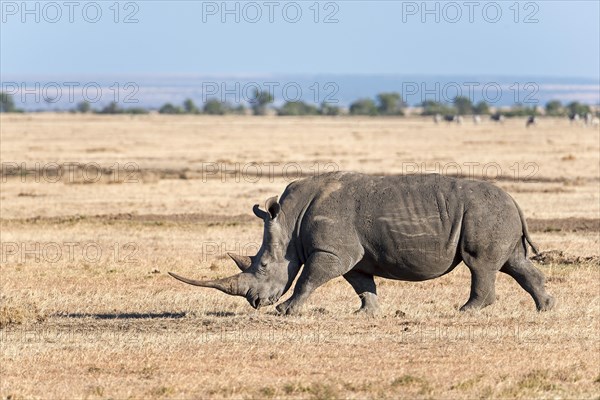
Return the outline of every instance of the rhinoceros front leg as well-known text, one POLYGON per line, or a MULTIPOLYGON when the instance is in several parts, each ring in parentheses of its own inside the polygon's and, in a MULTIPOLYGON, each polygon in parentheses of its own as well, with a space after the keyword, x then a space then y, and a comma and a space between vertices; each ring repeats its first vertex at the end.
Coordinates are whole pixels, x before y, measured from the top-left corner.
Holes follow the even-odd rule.
POLYGON ((352 267, 343 265, 339 257, 332 253, 318 251, 310 255, 297 282, 293 295, 286 301, 278 305, 276 308, 281 314, 294 315, 299 313, 304 303, 314 290, 328 281, 346 273, 352 267))
POLYGON ((373 275, 368 274, 358 271, 352 270, 344 274, 344 277, 351 285, 361 300, 361 308, 355 312, 371 316, 373 316, 377 314, 379 310, 379 306, 377 298, 375 281, 373 275))

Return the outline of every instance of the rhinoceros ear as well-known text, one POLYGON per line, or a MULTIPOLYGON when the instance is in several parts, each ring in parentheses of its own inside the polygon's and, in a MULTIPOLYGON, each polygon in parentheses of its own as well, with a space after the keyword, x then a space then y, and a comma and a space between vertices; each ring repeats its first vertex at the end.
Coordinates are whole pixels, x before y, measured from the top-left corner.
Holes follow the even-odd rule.
POLYGON ((253 210, 254 214, 258 217, 266 221, 270 219, 275 219, 278 215, 281 209, 281 205, 277 202, 279 197, 275 196, 266 200, 265 204, 265 208, 268 212, 261 210, 258 204, 254 205, 253 210))
POLYGON ((269 214, 272 219, 275 219, 278 215, 281 209, 281 207, 279 203, 278 202, 278 196, 274 196, 266 200, 265 207, 269 214))

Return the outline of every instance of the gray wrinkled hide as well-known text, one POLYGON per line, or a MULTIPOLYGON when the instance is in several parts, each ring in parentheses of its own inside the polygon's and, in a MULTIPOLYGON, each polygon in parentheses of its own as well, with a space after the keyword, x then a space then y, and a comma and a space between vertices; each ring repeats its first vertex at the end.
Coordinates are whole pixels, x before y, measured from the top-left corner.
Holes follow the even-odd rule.
POLYGON ((518 206, 508 194, 490 183, 445 177, 438 174, 378 177, 354 173, 337 172, 299 180, 288 185, 279 202, 270 198, 264 211, 255 206, 254 213, 265 221, 263 245, 257 254, 239 276, 244 285, 235 293, 245 296, 253 307, 273 304, 286 292, 303 265, 302 271, 292 296, 276 308, 284 314, 296 314, 312 292, 327 281, 342 276, 350 283, 363 302, 360 311, 372 314, 378 309, 374 276, 405 281, 422 281, 439 277, 451 271, 463 260, 472 273, 471 296, 461 310, 481 308, 495 302, 495 275, 499 271, 509 274, 533 297, 538 310, 549 310, 555 301, 544 289, 544 276, 527 258, 528 243, 537 252, 529 237, 525 220, 518 206))

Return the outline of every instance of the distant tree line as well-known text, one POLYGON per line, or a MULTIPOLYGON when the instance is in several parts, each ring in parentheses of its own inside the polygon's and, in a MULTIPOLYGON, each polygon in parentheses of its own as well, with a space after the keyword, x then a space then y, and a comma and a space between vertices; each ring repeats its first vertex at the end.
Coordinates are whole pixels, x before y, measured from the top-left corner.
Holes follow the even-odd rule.
POLYGON ((552 100, 547 103, 545 107, 546 115, 555 116, 559 116, 578 115, 583 116, 592 111, 589 105, 582 104, 578 102, 572 102, 564 106, 559 100, 552 100))
MULTIPOLYGON (((216 99, 209 99, 200 107, 196 105, 192 99, 186 99, 180 106, 169 103, 162 105, 157 111, 162 114, 191 114, 224 115, 231 114, 244 115, 248 114, 259 115, 267 115, 271 107, 278 116, 326 115, 331 116, 340 115, 347 112, 335 104, 324 102, 319 105, 310 104, 302 101, 288 101, 278 108, 269 106, 274 102, 270 92, 255 90, 248 108, 242 104, 236 106, 216 99)), ((367 98, 361 98, 351 103, 347 111, 349 115, 370 116, 404 116, 407 105, 399 92, 385 92, 377 95, 375 99, 367 98)), ((487 115, 491 113, 489 104, 483 100, 473 104, 469 97, 458 96, 451 103, 428 100, 421 103, 421 115, 426 116, 439 115, 487 115)), ((112 102, 99 109, 93 109, 91 104, 86 101, 81 101, 70 111, 76 113, 119 114, 147 114, 151 110, 141 107, 122 108, 117 102, 112 102)), ((545 114, 551 116, 584 115, 591 112, 590 106, 577 102, 572 102, 564 105, 558 100, 551 100, 545 106, 545 114)), ((507 109, 498 110, 496 114, 512 117, 538 115, 538 110, 537 106, 528 107, 521 104, 517 104, 507 109)), ((0 112, 24 112, 17 108, 11 95, 0 91, 0 112)))
MULTIPOLYGON (((433 101, 424 101, 421 105, 423 110, 421 115, 487 115, 491 113, 489 105, 486 101, 481 101, 476 104, 472 103, 469 98, 460 96, 455 98, 451 104, 433 101)), ((545 106, 545 115, 552 116, 565 116, 577 114, 581 116, 591 112, 590 106, 575 101, 563 106, 559 100, 551 100, 545 106)), ((502 115, 506 117, 535 116, 539 114, 537 105, 528 107, 522 104, 517 103, 508 109, 503 109, 496 111, 496 115, 502 115)))

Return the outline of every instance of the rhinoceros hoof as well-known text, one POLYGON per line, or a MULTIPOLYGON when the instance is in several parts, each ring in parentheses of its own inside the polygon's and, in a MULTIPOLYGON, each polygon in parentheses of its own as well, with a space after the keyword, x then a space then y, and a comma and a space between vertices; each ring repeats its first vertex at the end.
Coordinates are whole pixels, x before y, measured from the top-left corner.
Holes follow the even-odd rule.
POLYGON ((358 316, 369 317, 367 318, 372 318, 376 317, 379 313, 379 308, 373 307, 361 307, 361 308, 355 311, 354 314, 358 316))
POLYGON ((283 315, 298 315, 300 314, 300 310, 299 308, 294 306, 293 302, 289 300, 286 301, 276 306, 276 310, 283 315))
POLYGON ((555 306, 556 302, 556 301, 553 296, 549 296, 545 299, 544 299, 542 303, 537 305, 537 310, 541 312, 550 310, 555 306))

